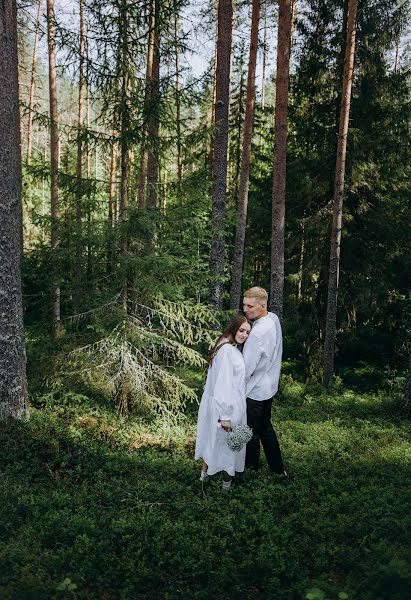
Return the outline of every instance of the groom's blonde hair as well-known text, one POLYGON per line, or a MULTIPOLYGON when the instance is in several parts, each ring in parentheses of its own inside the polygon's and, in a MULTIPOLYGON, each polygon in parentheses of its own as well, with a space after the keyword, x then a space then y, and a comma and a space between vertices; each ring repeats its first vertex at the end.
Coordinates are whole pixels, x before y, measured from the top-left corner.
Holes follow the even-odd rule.
POLYGON ((267 304, 268 300, 268 294, 266 290, 260 287, 256 286, 249 289, 244 292, 244 297, 250 298, 251 297, 256 299, 262 304, 267 304))

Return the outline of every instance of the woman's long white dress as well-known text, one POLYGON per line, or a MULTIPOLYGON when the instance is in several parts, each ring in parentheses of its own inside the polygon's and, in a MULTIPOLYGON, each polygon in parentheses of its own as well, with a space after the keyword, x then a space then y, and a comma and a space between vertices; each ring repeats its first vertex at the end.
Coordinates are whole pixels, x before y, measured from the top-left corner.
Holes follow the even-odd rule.
POLYGON ((245 456, 245 446, 240 452, 235 452, 229 449, 226 442, 227 433, 219 425, 218 420, 230 420, 233 424, 246 424, 245 371, 244 362, 241 352, 229 342, 220 347, 209 368, 205 387, 200 404, 198 416, 195 459, 201 458, 208 464, 208 474, 212 475, 220 471, 225 471, 232 476, 237 472, 244 472, 245 456))

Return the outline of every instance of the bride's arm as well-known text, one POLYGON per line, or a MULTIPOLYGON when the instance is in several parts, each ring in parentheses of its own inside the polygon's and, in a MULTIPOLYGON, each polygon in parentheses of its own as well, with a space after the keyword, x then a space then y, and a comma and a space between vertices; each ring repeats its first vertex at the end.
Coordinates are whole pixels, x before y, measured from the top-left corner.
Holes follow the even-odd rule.
POLYGON ((233 356, 231 347, 223 346, 218 352, 215 358, 216 376, 213 393, 213 397, 218 411, 221 422, 221 426, 226 430, 231 429, 231 419, 234 411, 233 392, 233 356))

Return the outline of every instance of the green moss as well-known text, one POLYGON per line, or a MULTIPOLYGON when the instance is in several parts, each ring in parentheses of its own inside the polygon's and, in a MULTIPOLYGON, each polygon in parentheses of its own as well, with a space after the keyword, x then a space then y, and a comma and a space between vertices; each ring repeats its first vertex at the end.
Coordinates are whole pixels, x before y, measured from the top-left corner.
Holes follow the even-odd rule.
POLYGON ((345 388, 327 396, 318 389, 289 380, 273 410, 273 419, 293 481, 287 488, 270 475, 264 463, 260 472, 238 475, 229 493, 220 490, 220 475, 203 485, 197 480, 199 467, 193 460, 196 410, 189 411, 185 420, 174 426, 157 420, 120 419, 105 406, 86 396, 48 399, 32 409, 30 421, 0 424, 0 597, 10 600, 64 598, 93 599, 256 598, 283 600, 304 598, 315 589, 326 598, 338 598, 339 592, 360 600, 403 599, 411 580, 406 564, 407 538, 404 522, 410 495, 405 485, 410 461, 409 424, 397 416, 391 418, 387 400, 380 394, 357 394, 345 388))

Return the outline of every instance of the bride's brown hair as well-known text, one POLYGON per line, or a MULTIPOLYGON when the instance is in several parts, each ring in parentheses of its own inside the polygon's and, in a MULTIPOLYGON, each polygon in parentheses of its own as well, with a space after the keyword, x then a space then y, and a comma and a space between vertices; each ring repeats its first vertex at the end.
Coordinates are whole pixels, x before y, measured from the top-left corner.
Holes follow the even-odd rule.
POLYGON ((234 343, 236 335, 241 326, 245 323, 251 324, 249 320, 242 314, 239 313, 231 318, 222 334, 219 338, 215 345, 210 352, 208 357, 208 361, 207 368, 211 367, 212 362, 220 348, 224 345, 228 343, 234 343), (221 341, 225 339, 223 338, 228 338, 229 341, 221 341))

